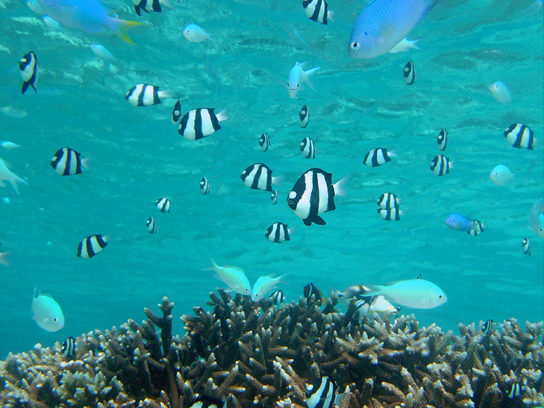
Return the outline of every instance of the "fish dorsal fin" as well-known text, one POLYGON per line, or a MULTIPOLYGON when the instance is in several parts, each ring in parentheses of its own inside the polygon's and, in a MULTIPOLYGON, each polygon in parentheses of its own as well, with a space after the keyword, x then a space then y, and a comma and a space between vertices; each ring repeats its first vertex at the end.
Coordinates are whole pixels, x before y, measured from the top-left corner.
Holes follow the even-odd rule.
POLYGON ((224 265, 224 268, 228 268, 233 269, 242 273, 245 273, 242 268, 236 266, 230 265, 224 265))

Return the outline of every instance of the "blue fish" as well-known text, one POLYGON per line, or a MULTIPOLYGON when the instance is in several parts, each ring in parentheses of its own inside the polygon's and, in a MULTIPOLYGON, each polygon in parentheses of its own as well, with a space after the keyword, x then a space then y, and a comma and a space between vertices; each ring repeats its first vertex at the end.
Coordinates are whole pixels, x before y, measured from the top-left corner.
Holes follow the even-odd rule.
POLYGON ((472 230, 474 226, 474 222, 468 218, 460 214, 451 214, 445 221, 446 225, 452 229, 462 231, 468 232, 472 230))
POLYGON ((82 30, 90 34, 97 35, 107 34, 111 33, 130 43, 133 43, 125 32, 130 28, 144 24, 139 22, 118 19, 110 16, 110 10, 105 7, 99 0, 37 0, 43 11, 46 14, 61 24, 68 27, 82 30))
POLYGON ((350 56, 354 58, 373 58, 385 54, 404 39, 435 4, 437 0, 373 0, 359 15, 352 30, 349 46, 350 56))

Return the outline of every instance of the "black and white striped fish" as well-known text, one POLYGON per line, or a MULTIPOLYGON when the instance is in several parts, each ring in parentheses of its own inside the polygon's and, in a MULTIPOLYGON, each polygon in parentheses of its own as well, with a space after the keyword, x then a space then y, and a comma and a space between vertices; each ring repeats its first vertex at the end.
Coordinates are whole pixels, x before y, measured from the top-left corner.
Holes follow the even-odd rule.
POLYGON ((378 198, 377 203, 378 207, 382 209, 389 209, 396 208, 398 207, 401 200, 393 193, 384 193, 378 198))
POLYGON ((370 167, 376 167, 381 165, 387 162, 391 161, 391 157, 395 157, 396 155, 394 151, 389 151, 385 148, 375 148, 367 152, 363 159, 363 164, 370 167))
POLYGON ((109 236, 104 236, 100 234, 92 235, 85 238, 79 243, 77 251, 77 256, 83 258, 92 258, 103 250, 108 244, 109 236))
POLYGON ((489 335, 492 329, 493 325, 493 320, 490 319, 488 320, 482 324, 481 328, 481 332, 485 335, 489 335))
POLYGON ((181 101, 182 100, 178 99, 175 104, 173 108, 171 117, 172 123, 172 124, 176 125, 178 122, 182 112, 181 111, 181 101))
POLYGON ((278 289, 277 289, 270 294, 269 297, 271 300, 275 305, 279 305, 284 302, 285 298, 285 296, 282 290, 278 289))
POLYGON ((307 302, 308 303, 312 302, 316 302, 320 305, 324 303, 324 299, 323 298, 320 290, 311 282, 304 286, 303 291, 303 295, 307 302))
POLYGON ((328 10, 328 6, 325 0, 303 0, 302 3, 307 17, 314 21, 327 25, 329 19, 333 20, 332 19, 333 15, 332 11, 328 10))
POLYGON ((165 197, 161 198, 160 198, 155 201, 155 205, 159 210, 160 212, 165 213, 169 212, 170 210, 171 203, 169 199, 165 197))
POLYGON ((277 204, 278 191, 274 189, 271 193, 270 196, 272 204, 277 204))
POLYGON ((212 134, 221 128, 219 122, 221 122, 229 119, 225 109, 215 115, 215 108, 198 108, 188 112, 182 117, 178 132, 182 136, 189 140, 197 140, 212 134))
POLYGON ((377 209, 378 214, 385 220, 387 221, 396 220, 396 221, 400 220, 400 216, 404 213, 397 207, 393 207, 395 208, 386 209, 380 208, 377 209))
POLYGON ((444 151, 446 148, 448 140, 448 135, 446 129, 442 129, 437 136, 437 140, 438 148, 439 150, 444 151))
POLYGON ((363 296, 357 297, 354 302, 354 306, 355 310, 360 312, 360 314, 365 314, 369 312, 382 313, 396 313, 401 309, 394 306, 382 295, 377 295, 375 296, 363 296))
POLYGON ((522 383, 516 382, 512 384, 509 392, 507 396, 510 399, 514 399, 518 398, 522 395, 523 389, 522 383))
POLYGON ((200 187, 201 193, 205 195, 209 193, 210 191, 210 185, 208 180, 206 177, 202 177, 201 181, 200 182, 200 187))
POLYGON ((81 154, 73 149, 67 147, 63 147, 56 152, 53 157, 50 164, 57 174, 64 176, 75 175, 82 173, 82 168, 88 168, 88 159, 81 159, 81 154))
POLYGON ((245 185, 253 189, 268 191, 272 192, 272 184, 277 184, 280 180, 276 177, 272 177, 272 171, 269 167, 262 163, 254 163, 246 168, 241 174, 241 178, 245 185))
POLYGON ((300 149, 302 152, 304 157, 308 159, 312 159, 315 158, 316 151, 315 146, 313 140, 309 137, 305 137, 300 143, 300 149))
POLYGON ((514 123, 504 130, 504 135, 509 144, 516 148, 525 148, 531 150, 533 149, 535 141, 534 136, 534 132, 530 128, 525 125, 521 123, 514 123))
POLYGON ((76 354, 76 341, 74 337, 70 336, 62 343, 61 348, 61 352, 66 358, 70 360, 74 358, 76 354))
POLYGON ((142 10, 147 13, 151 12, 148 9, 155 12, 161 12, 162 10, 161 1, 159 0, 133 0, 134 7, 137 14, 138 15, 140 16, 142 10))
POLYGON ((22 88, 22 94, 24 94, 30 85, 37 93, 37 86, 39 78, 39 66, 38 61, 36 55, 32 50, 22 57, 19 61, 19 68, 21 76, 23 81, 22 88))
POLYGON ((266 133, 264 133, 260 136, 259 141, 259 145, 262 151, 265 152, 267 151, 270 146, 270 138, 268 134, 266 133))
POLYGON ((450 159, 444 155, 440 154, 434 157, 430 165, 430 168, 435 176, 443 176, 449 173, 451 168, 453 168, 453 162, 449 160, 450 159))
POLYGON ((197 395, 193 400, 189 408, 221 408, 225 406, 225 402, 219 399, 204 395, 197 395))
POLYGON ((158 224, 154 217, 152 216, 150 216, 146 221, 146 227, 149 233, 153 234, 158 232, 158 224))
POLYGON ((407 85, 411 85, 414 84, 415 80, 415 67, 412 60, 409 60, 405 65, 403 70, 403 74, 405 81, 407 85))
POLYGON ((290 241, 290 233, 292 233, 292 229, 288 229, 288 225, 281 222, 275 222, 269 226, 265 233, 265 237, 270 241, 274 243, 280 243, 284 241, 290 241))
POLYGON ((311 386, 306 386, 306 402, 308 408, 334 408, 337 394, 337 385, 332 377, 324 376, 320 378, 317 378, 311 386))
POLYGON ((313 168, 306 171, 297 181, 288 195, 288 206, 295 211, 295 214, 302 219, 305 225, 309 226, 313 223, 320 225, 325 225, 325 221, 318 215, 322 213, 334 210, 335 208, 334 196, 339 195, 344 195, 344 184, 347 179, 342 179, 332 185, 332 174, 318 168, 313 168))
POLYGON ((161 103, 161 98, 170 98, 170 91, 159 91, 159 87, 157 86, 146 84, 137 84, 130 89, 127 93, 125 97, 133 106, 149 106, 161 103))
POLYGON ((522 243, 521 244, 523 253, 527 255, 531 255, 531 246, 530 241, 528 237, 525 237, 522 241, 522 243))
POLYGON ((481 221, 477 220, 472 220, 471 224, 472 224, 471 228, 467 231, 468 234, 472 236, 477 236, 483 232, 485 231, 485 226, 481 221))
POLYGON ((301 109, 299 113, 300 125, 300 127, 304 128, 308 125, 309 119, 309 110, 306 104, 301 109))

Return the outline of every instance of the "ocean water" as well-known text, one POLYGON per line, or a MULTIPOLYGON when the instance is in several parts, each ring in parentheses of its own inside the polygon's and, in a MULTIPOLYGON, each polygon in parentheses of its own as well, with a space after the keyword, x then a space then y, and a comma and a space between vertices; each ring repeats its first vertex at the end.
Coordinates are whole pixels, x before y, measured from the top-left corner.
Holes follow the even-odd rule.
POLYGON ((0 251, 9 253, 10 266, 0 265, 0 359, 40 343, 47 346, 95 328, 103 329, 144 318, 143 307, 155 308, 165 294, 176 303, 174 332, 184 333, 179 316, 207 302, 209 292, 224 284, 206 269, 214 261, 243 267, 252 283, 261 275, 285 275, 280 286, 289 301, 299 297, 305 284, 312 282, 326 294, 356 284, 377 284, 420 276, 441 286, 449 301, 438 308, 425 310, 402 308, 400 313, 413 313, 425 325, 433 323, 455 332, 459 323, 510 319, 540 321, 544 316, 544 240, 527 226, 532 205, 544 196, 544 122, 543 11, 541 1, 441 0, 409 36, 421 49, 364 60, 350 59, 347 49, 351 29, 364 1, 330 0, 335 20, 326 26, 308 20, 299 1, 280 0, 173 1, 173 8, 137 17, 129 0, 106 3, 122 18, 148 22, 130 32, 134 46, 114 36, 95 36, 71 29, 52 30, 21 1, 0 0, 0 138, 22 146, 0 152, 12 171, 26 180, 18 195, 8 183, 0 192, 0 251), (169 120, 174 98, 155 106, 133 107, 123 97, 137 83, 152 83, 181 96, 183 111, 205 106, 228 110, 229 118, 218 132, 197 142, 183 139, 169 120), (306 227, 286 204, 286 196, 300 175, 313 166, 333 173, 333 181, 348 176, 347 197, 336 197, 336 210, 323 215, 327 225, 306 227), (33 322, 30 308, 34 287, 55 297, 65 313, 66 327, 54 333, 44 331, 33 322), (273 205, 267 192, 251 190, 240 181, 241 171, 254 162, 265 162, 281 180, 278 203, 273 205), (54 152, 67 145, 90 159, 90 168, 78 176, 60 177, 49 166, 54 152), (289 97, 285 86, 289 72, 297 60, 322 69, 294 100, 289 97), (41 73, 37 94, 31 88, 22 96, 18 60, 31 49, 37 54, 41 73), (532 127, 539 144, 533 151, 512 148, 502 135, 505 128, 518 121, 532 127), (450 132, 446 155, 455 163, 450 175, 435 177, 428 166, 438 152, 435 138, 442 127, 450 132), (402 220, 385 222, 376 214, 376 198, 389 190, 401 197, 402 220), (461 213, 485 223, 485 232, 475 237, 448 228, 443 221, 452 213, 461 213), (108 247, 93 259, 77 258, 76 249, 82 238, 97 233, 112 236, 108 247), (275 245, 264 238, 264 231, 276 220, 295 228, 290 242, 275 245), (383 146, 397 153, 391 162, 372 169, 361 164, 365 152, 383 146), (211 33, 211 41, 192 44, 182 36, 182 28, 193 21, 211 33), (504 187, 493 184, 487 175, 496 164, 508 165, 516 177, 504 187), (488 85, 499 80, 508 85, 513 103, 504 106, 489 93, 488 85), (318 151, 315 159, 305 159, 299 150, 300 140, 310 135, 318 151), (401 73, 409 58, 415 63, 416 82, 407 87, 401 73), (111 63, 99 59, 89 47, 100 42, 116 57, 111 63), (305 130, 299 127, 298 113, 304 103, 310 108, 310 122, 305 130), (163 196, 171 198, 171 213, 160 214, 153 202, 163 196), (271 135, 271 149, 262 153, 257 142, 263 131, 271 135), (149 235, 144 223, 153 214, 160 232, 149 235), (532 255, 527 257, 520 248, 523 237, 531 239, 532 255), (212 192, 202 196, 198 182, 206 175, 212 192))

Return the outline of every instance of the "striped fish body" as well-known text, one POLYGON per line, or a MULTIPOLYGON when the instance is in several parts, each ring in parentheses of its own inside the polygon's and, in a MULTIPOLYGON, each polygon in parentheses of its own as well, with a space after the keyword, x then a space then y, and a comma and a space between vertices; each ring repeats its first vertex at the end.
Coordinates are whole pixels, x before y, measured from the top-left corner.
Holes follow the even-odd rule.
POLYGON ((452 163, 447 156, 441 155, 436 155, 433 159, 431 163, 430 168, 434 175, 439 176, 443 176, 449 173, 452 166, 452 163))
POLYGON ((531 255, 531 246, 530 241, 528 237, 526 237, 522 240, 521 247, 522 245, 522 250, 525 255, 531 255))
POLYGON ((317 302, 320 306, 323 302, 323 298, 320 290, 311 282, 304 286, 303 291, 303 295, 307 302, 308 303, 313 302, 317 302))
POLYGON ((272 192, 272 171, 269 167, 262 163, 254 163, 246 168, 241 174, 241 178, 245 185, 252 189, 268 191, 272 192))
POLYGON ((304 157, 308 159, 312 159, 315 158, 316 152, 315 146, 313 140, 309 137, 305 137, 300 143, 300 149, 302 152, 304 157))
POLYGON ((511 125, 504 131, 504 135, 508 143, 515 148, 523 148, 531 150, 533 149, 535 140, 534 139, 534 132, 530 128, 525 125, 521 123, 516 123, 511 125))
POLYGON ((319 378, 310 386, 306 386, 306 400, 308 408, 335 408, 335 403, 337 390, 337 386, 334 380, 330 377, 326 376, 319 378))
POLYGON ((161 103, 159 92, 159 87, 157 86, 146 84, 139 84, 132 87, 128 92, 125 97, 133 106, 139 106, 137 107, 159 104, 161 103))
POLYGON ((469 235, 473 236, 477 236, 481 234, 481 233, 485 231, 485 226, 481 221, 477 220, 472 220, 472 226, 467 232, 469 235))
POLYGON ((37 91, 37 86, 39 78, 39 66, 38 61, 36 55, 32 50, 22 57, 19 61, 19 69, 23 80, 22 89, 22 94, 25 93, 29 86, 33 88, 36 93, 37 91))
POLYGON ((83 258, 92 258, 103 250, 108 244, 108 237, 104 236, 100 234, 92 235, 85 238, 79 243, 77 251, 77 256, 83 258))
POLYGON ((487 336, 488 335, 489 335, 493 326, 493 320, 490 319, 488 320, 482 324, 481 329, 482 333, 487 336))
POLYGON ((300 126, 301 128, 305 128, 308 124, 309 120, 309 110, 306 104, 301 109, 299 113, 300 126))
POLYGON ((277 204, 278 191, 277 190, 273 190, 270 195, 270 197, 272 204, 277 204))
POLYGON ((147 13, 151 12, 147 9, 149 8, 155 12, 161 12, 162 8, 159 0, 134 0, 134 6, 136 13, 140 16, 141 14, 141 10, 145 11, 147 13))
POLYGON ((290 239, 288 225, 280 222, 276 222, 270 225, 265 233, 265 237, 270 241, 274 243, 280 243, 284 241, 289 241, 290 239))
POLYGON ((400 200, 397 197, 394 193, 384 193, 377 199, 377 204, 380 209, 388 209, 397 208, 399 205, 400 200))
POLYGON ((75 357, 76 353, 76 341, 74 337, 70 336, 65 340, 61 346, 61 353, 68 359, 72 359, 75 357))
POLYGON ((405 65, 403 70, 403 74, 405 81, 407 85, 411 85, 414 84, 415 80, 415 67, 412 60, 409 60, 405 65))
POLYGON ((316 22, 321 23, 325 25, 328 23, 328 19, 331 18, 331 11, 328 10, 328 6, 325 0, 303 0, 302 5, 308 18, 316 22))
POLYGON ((214 108, 198 108, 188 112, 182 117, 178 131, 179 134, 189 140, 197 140, 212 134, 221 128, 219 122, 228 119, 221 116, 222 112, 216 116, 214 108))
POLYGON ((155 205, 160 212, 165 213, 169 212, 170 210, 171 203, 169 199, 165 197, 161 198, 160 198, 155 201, 155 205))
POLYGON ((388 162, 391 161, 391 157, 395 154, 388 152, 387 148, 375 148, 367 152, 363 159, 363 164, 370 167, 376 167, 388 162))
POLYGON ((267 133, 263 133, 259 139, 259 145, 260 147, 263 152, 266 152, 270 146, 270 138, 268 134, 267 133))
POLYGON ((80 153, 68 147, 65 147, 58 150, 53 157, 50 164, 57 174, 64 176, 75 175, 82 173, 82 161, 80 153))
POLYGON ((279 305, 284 302, 285 298, 285 296, 282 290, 277 289, 270 294, 269 297, 271 300, 275 305, 279 305))
POLYGON ((397 208, 399 207, 393 207, 395 208, 386 209, 378 208, 377 211, 378 213, 384 220, 389 221, 394 220, 399 221, 400 219, 401 211, 397 208))
POLYGON ((150 216, 146 221, 146 227, 149 233, 153 234, 158 232, 158 224, 154 217, 152 216, 150 216))
POLYGON ((442 129, 437 136, 437 142, 438 148, 440 151, 444 151, 446 148, 448 139, 448 135, 446 129, 442 129))
POLYGON ((178 99, 175 104, 173 108, 171 117, 172 123, 174 125, 178 123, 179 119, 181 116, 181 101, 178 99))
POLYGON ((210 185, 208 179, 205 177, 203 177, 200 182, 200 188, 201 192, 203 195, 207 195, 210 191, 210 185))

